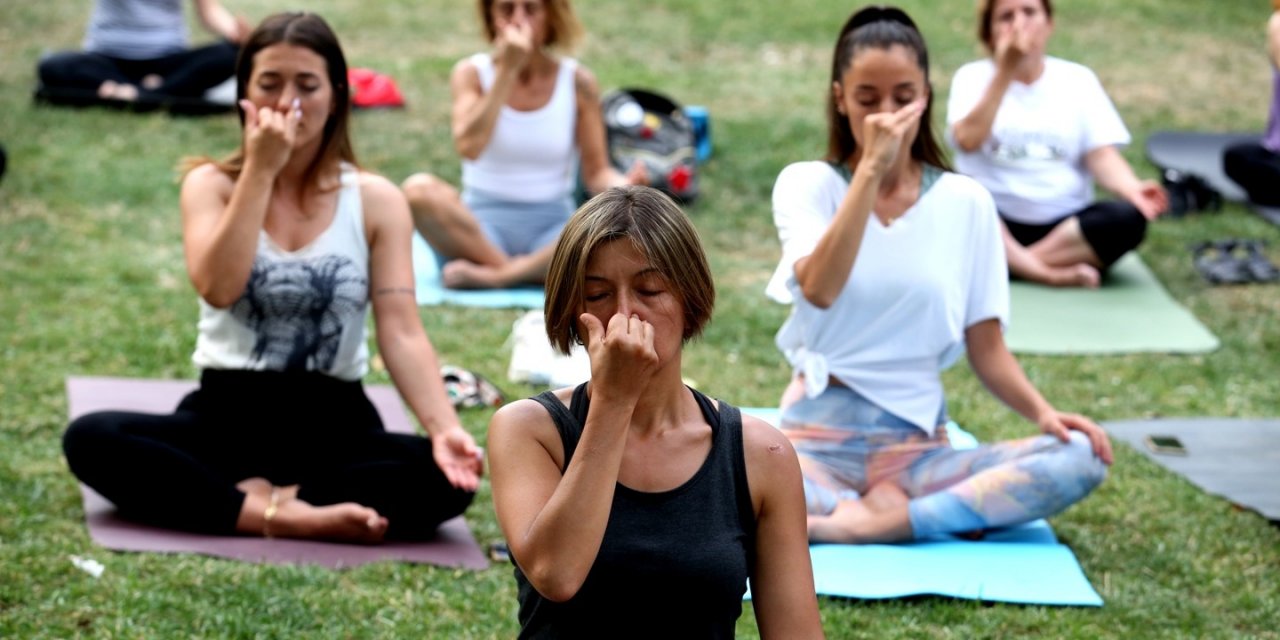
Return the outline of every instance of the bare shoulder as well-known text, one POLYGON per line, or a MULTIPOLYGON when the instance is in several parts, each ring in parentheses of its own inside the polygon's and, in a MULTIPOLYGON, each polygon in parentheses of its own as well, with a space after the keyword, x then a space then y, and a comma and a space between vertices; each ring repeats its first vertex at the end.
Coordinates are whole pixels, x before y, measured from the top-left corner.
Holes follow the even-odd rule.
POLYGON ((383 176, 379 174, 363 170, 358 171, 358 181, 363 197, 381 197, 394 199, 403 197, 399 187, 383 176))
POLYGON ((207 162, 190 169, 183 178, 182 187, 183 191, 196 190, 202 192, 225 192, 229 194, 234 186, 234 180, 224 172, 213 162, 207 162))
POLYGON ((479 73, 477 67, 470 57, 464 57, 455 63, 450 73, 450 77, 451 85, 456 87, 460 85, 467 86, 473 86, 478 89, 480 86, 479 73))
POLYGON ((529 446, 535 443, 543 448, 560 466, 563 462, 563 449, 554 421, 545 407, 531 397, 505 404, 495 412, 490 421, 488 432, 488 444, 490 451, 501 456, 504 451, 513 454, 529 451, 529 446))
POLYGON ((381 175, 361 170, 358 174, 358 182, 366 221, 376 227, 384 224, 401 225, 412 225, 407 202, 400 188, 381 175))
POLYGON ((777 472, 797 464, 795 451, 791 443, 781 431, 757 417, 742 414, 744 451, 749 472, 753 474, 758 470, 766 474, 777 472))
POLYGON ((574 82, 577 95, 579 99, 597 101, 599 100, 599 86, 597 78, 592 71, 579 63, 575 70, 574 82))

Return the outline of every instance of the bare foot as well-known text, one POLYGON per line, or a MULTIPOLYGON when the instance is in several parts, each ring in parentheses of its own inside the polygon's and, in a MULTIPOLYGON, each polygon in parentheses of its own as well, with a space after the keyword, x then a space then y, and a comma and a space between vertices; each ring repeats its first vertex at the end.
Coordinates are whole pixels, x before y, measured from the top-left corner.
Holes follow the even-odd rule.
POLYGON ((129 102, 135 101, 139 94, 138 89, 134 85, 107 80, 102 83, 98 90, 99 97, 104 99, 119 100, 129 102))
POLYGON ((140 83, 143 89, 154 90, 159 88, 163 83, 163 78, 156 74, 148 74, 142 78, 140 83))
POLYGON ((492 266, 479 264, 461 259, 455 259, 445 264, 442 270, 442 280, 444 285, 449 288, 460 289, 486 289, 499 288, 506 285, 497 268, 492 266))
POLYGON ((346 542, 377 543, 382 541, 388 526, 388 520, 372 509, 355 503, 343 503, 318 507, 294 498, 280 503, 277 511, 270 523, 270 530, 273 536, 306 539, 336 540, 346 542))
POLYGON ((1055 269, 1052 285, 1062 287, 1079 287, 1095 289, 1100 286, 1100 273, 1098 269, 1086 263, 1080 263, 1066 267, 1055 269))
POLYGON ((267 479, 259 477, 255 477, 242 480, 236 484, 237 489, 243 492, 249 496, 260 497, 269 500, 273 486, 267 479))
POLYGON ((808 515, 808 529, 810 541, 855 544, 903 541, 912 537, 909 515, 907 506, 909 499, 901 489, 887 483, 881 483, 871 488, 862 499, 840 500, 831 514, 826 516, 808 515))
POLYGON ((901 488, 890 482, 881 482, 871 487, 861 499, 867 508, 875 512, 884 512, 899 508, 906 508, 910 500, 909 495, 901 488))

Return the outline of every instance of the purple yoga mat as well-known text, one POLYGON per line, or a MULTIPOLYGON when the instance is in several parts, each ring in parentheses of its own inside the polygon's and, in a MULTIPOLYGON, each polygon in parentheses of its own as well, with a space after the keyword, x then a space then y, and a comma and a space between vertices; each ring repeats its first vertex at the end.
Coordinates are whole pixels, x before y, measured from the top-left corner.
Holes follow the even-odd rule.
MULTIPOLYGON (((393 560, 477 569, 487 568, 489 564, 461 515, 442 524, 435 540, 421 542, 392 542, 370 546, 298 540, 203 535, 148 526, 121 519, 107 500, 87 486, 81 485, 87 524, 92 541, 106 548, 124 551, 182 552, 203 554, 252 562, 282 564, 305 563, 338 568, 385 560, 393 560)), ((162 413, 173 411, 183 396, 197 387, 195 381, 170 381, 91 377, 69 377, 66 382, 70 419, 92 412, 107 409, 162 413)), ((366 393, 379 412, 388 431, 413 434, 414 429, 396 391, 386 384, 366 386, 366 393)))

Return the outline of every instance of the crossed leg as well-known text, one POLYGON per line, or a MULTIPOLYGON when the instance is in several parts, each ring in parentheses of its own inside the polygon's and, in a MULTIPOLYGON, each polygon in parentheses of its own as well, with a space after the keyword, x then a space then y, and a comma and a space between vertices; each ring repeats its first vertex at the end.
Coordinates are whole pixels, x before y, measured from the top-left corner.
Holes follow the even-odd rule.
POLYGON ((1061 222, 1043 238, 1029 246, 1022 246, 1009 231, 1007 226, 1002 223, 1002 234, 1011 275, 1027 280, 1053 286, 1095 288, 1099 286, 1101 262, 1083 235, 1078 218, 1072 216, 1061 222))
POLYGON ((809 533, 812 540, 849 543, 893 542, 943 533, 960 533, 1019 524, 1058 513, 1086 496, 1105 478, 1106 468, 1094 455, 1086 437, 1074 433, 1066 444, 1048 435, 986 445, 971 450, 955 450, 939 446, 926 451, 917 445, 887 448, 883 456, 873 454, 867 466, 868 490, 859 498, 839 498, 830 514, 809 514, 809 533))
POLYGON ((442 270, 442 279, 446 287, 471 289, 505 287, 523 283, 542 283, 555 247, 552 243, 526 255, 510 256, 487 237, 474 214, 462 200, 457 190, 439 178, 420 172, 406 179, 401 186, 409 201, 416 229, 438 253, 449 258, 442 270))

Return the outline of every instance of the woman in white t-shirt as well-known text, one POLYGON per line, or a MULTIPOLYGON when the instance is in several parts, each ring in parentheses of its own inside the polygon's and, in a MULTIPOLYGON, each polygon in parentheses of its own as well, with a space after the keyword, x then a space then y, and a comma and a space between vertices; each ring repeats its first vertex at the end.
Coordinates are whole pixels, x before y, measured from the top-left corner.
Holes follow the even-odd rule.
POLYGON ((524 283, 542 283, 558 235, 575 208, 573 199, 580 161, 586 189, 594 194, 613 186, 647 183, 643 167, 638 163, 626 176, 615 170, 608 161, 597 83, 593 74, 574 60, 555 53, 570 50, 583 33, 568 0, 478 0, 478 7, 492 51, 472 55, 455 64, 450 82, 453 97, 452 134, 456 150, 463 156, 462 193, 437 177, 424 173, 412 175, 403 184, 419 232, 443 260, 442 279, 450 288, 498 288, 524 283))
POLYGON ((955 169, 976 179, 991 192, 1004 223, 1005 247, 1012 276, 1051 285, 1097 287, 1102 272, 1143 240, 1148 222, 1167 210, 1167 196, 1158 182, 1138 179, 1116 147, 1129 143, 1131 137, 1095 74, 1085 66, 1045 55, 1046 46, 1053 29, 1051 0, 981 0, 979 8, 979 35, 992 57, 964 65, 954 74, 948 105, 949 140, 957 151, 955 169), (1094 180, 1120 200, 1094 202, 1094 180))
POLYGON ((833 60, 827 161, 793 163, 778 176, 772 204, 784 255, 767 292, 777 301, 794 303, 792 314, 776 338, 797 374, 783 399, 782 428, 797 448, 804 477, 811 540, 847 542, 892 541, 1017 524, 1056 513, 1088 494, 1104 477, 1112 453, 1105 432, 1084 416, 1059 413, 1038 393, 1004 345, 1001 331, 1008 314, 1008 285, 998 220, 990 195, 972 179, 948 171, 930 124, 931 96, 926 46, 912 20, 898 8, 869 7, 853 14, 840 33, 833 60), (958 451, 950 447, 946 433, 947 412, 939 373, 965 352, 979 377, 998 398, 1038 425, 1045 435, 958 451))

